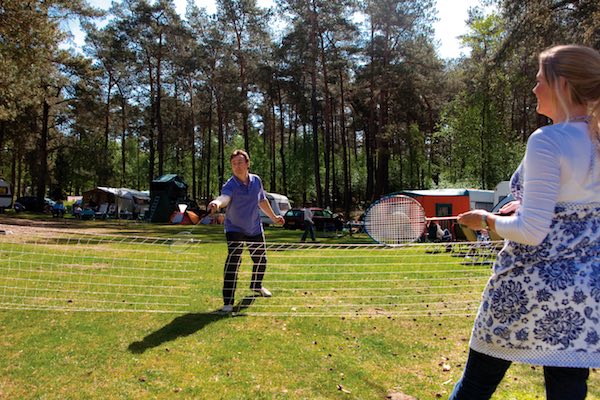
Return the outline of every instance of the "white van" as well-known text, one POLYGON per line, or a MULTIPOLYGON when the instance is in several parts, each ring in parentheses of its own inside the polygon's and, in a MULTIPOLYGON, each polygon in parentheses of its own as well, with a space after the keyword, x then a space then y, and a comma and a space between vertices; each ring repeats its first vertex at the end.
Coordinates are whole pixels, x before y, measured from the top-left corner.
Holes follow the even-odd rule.
POLYGON ((511 193, 510 188, 510 181, 500 181, 496 186, 494 192, 494 204, 496 205, 506 198, 511 193))
POLYGON ((2 211, 6 208, 11 208, 12 206, 12 194, 10 184, 6 181, 2 179, 0 179, 0 211, 2 211))
MULTIPOLYGON (((291 207, 290 201, 286 196, 279 194, 266 192, 266 196, 276 216, 277 215, 284 215, 291 207)), ((273 223, 271 219, 259 208, 259 212, 261 220, 264 225, 269 225, 273 223)))
POLYGON ((471 210, 476 209, 483 209, 489 211, 491 211, 494 205, 494 191, 490 190, 486 190, 468 189, 468 192, 471 210))

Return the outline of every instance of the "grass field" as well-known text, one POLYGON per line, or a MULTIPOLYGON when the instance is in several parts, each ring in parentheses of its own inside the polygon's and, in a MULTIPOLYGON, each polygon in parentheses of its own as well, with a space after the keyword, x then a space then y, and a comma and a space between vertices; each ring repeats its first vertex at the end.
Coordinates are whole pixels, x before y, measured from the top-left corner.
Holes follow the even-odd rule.
MULTIPOLYGON (((389 394, 402 392, 420 399, 446 398, 462 372, 475 310, 490 265, 471 263, 459 253, 465 249, 424 246, 396 249, 369 246, 367 236, 319 237, 319 245, 297 245, 301 232, 268 228, 269 264, 264 284, 275 293, 271 299, 255 298, 247 288, 251 266, 246 258, 241 268, 236 312, 232 317, 213 313, 221 306, 222 264, 226 255, 221 226, 197 227, 192 233, 198 242, 181 254, 170 250, 171 239, 183 228, 176 226, 114 222, 41 221, 50 224, 24 228, 5 225, 16 221, 4 218, 0 229, 15 231, 0 238, 0 304, 0 399, 385 399, 389 394)), ((493 399, 544 399, 541 368, 514 364, 493 399)), ((600 399, 598 372, 591 372, 589 399, 600 399)))

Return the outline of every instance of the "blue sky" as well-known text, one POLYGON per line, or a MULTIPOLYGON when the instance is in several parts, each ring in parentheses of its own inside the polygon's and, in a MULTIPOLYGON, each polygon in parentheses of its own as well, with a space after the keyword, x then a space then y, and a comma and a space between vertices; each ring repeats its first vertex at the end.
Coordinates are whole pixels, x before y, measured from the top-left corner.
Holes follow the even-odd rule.
MULTIPOLYGON (((434 24, 435 36, 439 43, 438 54, 443 58, 455 58, 466 52, 465 49, 461 49, 458 36, 466 33, 466 29, 465 22, 467 18, 467 12, 469 8, 478 5, 479 0, 437 0, 438 17, 439 21, 434 24)), ((215 12, 215 0, 194 0, 198 6, 206 8, 207 12, 211 13, 215 12)), ((70 23, 71 29, 74 36, 74 40, 77 45, 81 45, 83 41, 83 35, 81 31, 75 23, 70 23)), ((100 8, 107 9, 111 5, 111 0, 90 0, 89 3, 100 8)), ((177 10, 182 16, 185 12, 186 0, 174 0, 177 10)), ((267 7, 273 4, 273 0, 257 0, 259 6, 267 7)))

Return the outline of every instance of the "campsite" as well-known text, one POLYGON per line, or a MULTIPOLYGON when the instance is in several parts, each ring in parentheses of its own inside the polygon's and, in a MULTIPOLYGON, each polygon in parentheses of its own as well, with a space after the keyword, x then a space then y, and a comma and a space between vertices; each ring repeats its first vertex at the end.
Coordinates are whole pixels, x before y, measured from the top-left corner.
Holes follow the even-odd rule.
POLYGON ((531 400, 555 397, 600 400, 600 275, 597 271, 600 240, 600 1, 421 0, 2 0, 0 10, 0 399, 402 400, 449 399, 488 385, 493 400, 531 400), (498 386, 479 372, 507 367, 511 364, 498 386))

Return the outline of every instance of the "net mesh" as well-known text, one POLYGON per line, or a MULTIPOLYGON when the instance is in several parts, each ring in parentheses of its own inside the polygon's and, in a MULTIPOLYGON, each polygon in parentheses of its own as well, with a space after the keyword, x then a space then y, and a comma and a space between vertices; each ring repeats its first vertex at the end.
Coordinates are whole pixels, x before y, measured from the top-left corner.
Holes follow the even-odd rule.
MULTIPOLYGON (((482 289, 490 274, 490 267, 500 246, 498 242, 407 244, 393 247, 381 245, 267 243, 267 268, 263 283, 273 294, 272 299, 260 298, 250 289, 253 263, 246 248, 243 253, 238 275, 234 311, 241 314, 271 316, 354 316, 371 315, 408 317, 425 316, 470 315, 476 311, 482 289)), ((222 305, 223 267, 227 253, 227 243, 195 240, 182 254, 170 251, 173 239, 95 235, 71 235, 57 232, 41 234, 28 233, 0 236, 0 309, 19 309, 83 311, 197 313, 217 311, 222 305)))
POLYGON ((425 215, 422 207, 417 201, 409 197, 403 196, 392 196, 381 199, 367 210, 365 217, 365 229, 372 238, 379 243, 390 245, 396 245, 408 242, 413 242, 423 234, 425 226, 425 215))
POLYGON ((59 232, 42 234, 13 234, 0 237, 1 264, 0 269, 0 307, 7 308, 91 311, 95 310, 110 311, 121 311, 174 312, 189 309, 189 292, 193 278, 198 273, 196 261, 186 260, 166 250, 170 241, 163 239, 136 237, 121 237, 63 234, 59 232))

